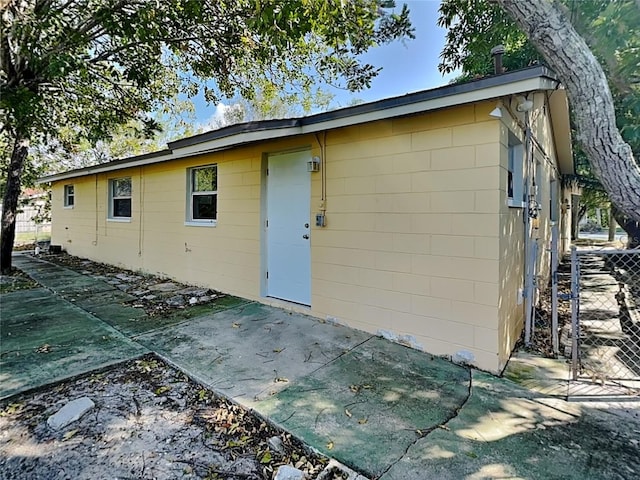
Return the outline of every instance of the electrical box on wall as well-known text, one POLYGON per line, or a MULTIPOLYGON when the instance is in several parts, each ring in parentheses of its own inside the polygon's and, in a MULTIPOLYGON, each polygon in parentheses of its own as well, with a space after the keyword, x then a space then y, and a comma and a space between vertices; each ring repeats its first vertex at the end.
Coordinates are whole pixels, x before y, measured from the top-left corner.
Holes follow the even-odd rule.
POLYGON ((326 223, 326 217, 324 213, 318 213, 320 214, 316 214, 316 226, 319 227, 325 227, 326 223))

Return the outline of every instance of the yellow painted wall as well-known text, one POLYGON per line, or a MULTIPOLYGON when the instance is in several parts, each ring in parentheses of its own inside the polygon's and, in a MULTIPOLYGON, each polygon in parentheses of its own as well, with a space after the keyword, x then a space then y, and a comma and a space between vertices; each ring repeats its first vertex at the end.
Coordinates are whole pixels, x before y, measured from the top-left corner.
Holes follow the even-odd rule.
MULTIPOLYGON (((52 213, 53 219, 52 242, 60 244, 71 254, 136 270, 158 274, 188 283, 210 287, 229 293, 253 299, 260 299, 261 203, 261 167, 265 153, 298 148, 310 148, 310 138, 267 143, 259 148, 250 147, 102 174, 90 176, 57 183, 53 189, 52 213), (194 226, 185 224, 187 206, 187 168, 218 164, 218 205, 217 226, 194 226), (107 220, 108 191, 108 180, 128 176, 132 177, 132 214, 130 222, 107 220), (64 184, 74 184, 76 188, 76 204, 72 210, 61 207, 64 184)), ((312 196, 319 197, 319 176, 312 178, 312 196)), ((311 152, 316 156, 319 152, 316 146, 311 152)))
POLYGON ((313 233, 313 311, 370 332, 379 332, 436 354, 451 355, 459 351, 469 351, 481 367, 495 371, 497 367, 498 293, 498 258, 499 144, 499 125, 485 114, 486 105, 471 105, 420 116, 389 120, 327 132, 327 228, 313 233))
MULTIPOLYGON (((505 187, 500 202, 500 250, 501 254, 500 269, 500 311, 499 334, 500 368, 504 367, 516 342, 520 337, 525 321, 525 301, 521 294, 525 288, 525 209, 508 207, 505 187)), ((539 205, 538 218, 531 223, 530 235, 533 240, 538 242, 538 252, 536 264, 536 292, 534 296, 534 302, 538 300, 539 292, 547 289, 550 275, 551 209, 551 188, 556 188, 557 199, 561 200, 560 174, 556 170, 557 160, 552 138, 551 122, 543 93, 530 96, 534 101, 534 107, 530 113, 532 134, 534 146, 532 150, 535 164, 529 174, 535 178, 539 205), (558 181, 551 184, 554 177, 558 181)), ((510 130, 525 145, 524 123, 525 115, 516 111, 514 104, 510 110, 512 114, 503 116, 501 131, 501 181, 506 187, 508 159, 508 135, 510 130)), ((562 214, 558 207, 558 221, 562 214)))
MULTIPOLYGON (((326 202, 327 227, 311 229, 312 299, 310 314, 394 339, 435 354, 451 356, 460 353, 481 368, 498 373, 523 325, 514 280, 522 277, 522 211, 506 207, 506 130, 514 126, 488 116, 496 103, 485 102, 430 113, 332 130, 323 135, 295 137, 179 160, 58 182, 53 187, 53 241, 72 254, 145 272, 157 273, 182 281, 273 304, 261 296, 262 262, 261 194, 265 154, 307 147, 312 155, 322 155, 320 141, 325 140, 326 202), (216 227, 185 225, 188 167, 218 164, 218 217, 216 227), (131 175, 133 190, 131 222, 107 221, 107 179, 131 175), (62 208, 63 184, 76 185, 76 204, 73 209, 62 208)), ((313 173, 310 221, 321 206, 321 173, 313 173)))

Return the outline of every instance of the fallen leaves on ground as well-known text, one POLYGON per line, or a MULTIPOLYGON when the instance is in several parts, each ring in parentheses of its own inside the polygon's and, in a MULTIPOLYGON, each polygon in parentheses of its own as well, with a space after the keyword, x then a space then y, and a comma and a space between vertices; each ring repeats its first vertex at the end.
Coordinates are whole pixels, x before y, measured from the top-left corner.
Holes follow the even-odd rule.
POLYGON ((327 464, 327 459, 310 451, 298 440, 229 400, 219 397, 151 354, 139 359, 11 399, 0 403, 0 415, 5 442, 0 445, 0 457, 4 458, 3 473, 9 478, 20 478, 26 470, 35 478, 49 478, 51 465, 64 465, 68 478, 99 478, 104 471, 117 478, 155 478, 166 480, 182 477, 188 471, 191 478, 243 478, 271 480, 278 466, 288 464, 300 469, 311 479, 316 478, 327 464), (58 432, 47 427, 47 418, 61 408, 68 400, 87 395, 96 402, 96 410, 58 432), (8 453, 21 448, 43 448, 48 452, 46 456, 21 456, 8 453), (268 444, 275 436, 282 448, 275 452, 268 444))

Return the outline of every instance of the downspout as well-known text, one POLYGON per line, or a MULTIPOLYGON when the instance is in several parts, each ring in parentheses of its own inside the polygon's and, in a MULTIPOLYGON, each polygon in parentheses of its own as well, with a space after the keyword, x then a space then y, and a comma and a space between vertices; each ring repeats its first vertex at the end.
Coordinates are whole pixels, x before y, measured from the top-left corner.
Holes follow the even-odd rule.
POLYGON ((95 246, 99 245, 98 244, 99 230, 99 225, 98 208, 99 204, 98 193, 98 174, 96 173, 94 174, 95 186, 94 190, 95 202, 95 222, 94 241, 91 243, 95 246))
POLYGON ((140 165, 139 170, 139 179, 140 201, 139 207, 140 211, 139 216, 138 249, 138 257, 142 257, 144 240, 144 230, 143 226, 144 218, 144 201, 145 203, 144 194, 144 167, 140 165))
POLYGON ((532 150, 532 133, 531 128, 530 111, 525 111, 525 146, 526 186, 527 202, 524 223, 525 265, 524 271, 525 319, 525 345, 531 345, 531 339, 533 331, 533 321, 534 323, 533 311, 537 241, 532 238, 532 219, 536 218, 538 213, 537 208, 535 185, 535 169, 534 156, 532 150))
POLYGON ((531 237, 531 218, 529 214, 531 203, 531 180, 534 174, 531 151, 531 122, 529 112, 525 112, 524 117, 525 132, 524 149, 524 159, 526 171, 526 179, 525 192, 527 192, 527 202, 524 220, 524 287, 525 309, 524 334, 524 342, 527 346, 531 345, 532 318, 531 313, 533 305, 533 277, 532 273, 533 267, 531 260, 531 250, 532 246, 531 237))

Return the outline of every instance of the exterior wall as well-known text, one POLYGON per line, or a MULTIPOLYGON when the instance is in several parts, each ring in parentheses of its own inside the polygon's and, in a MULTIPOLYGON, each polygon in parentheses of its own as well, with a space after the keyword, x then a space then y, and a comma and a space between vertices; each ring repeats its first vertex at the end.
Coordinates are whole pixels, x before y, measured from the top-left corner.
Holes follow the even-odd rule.
MULTIPOLYGON (((523 130, 525 116, 512 108, 511 113, 516 117, 506 116, 502 119, 501 138, 501 175, 504 195, 500 202, 500 318, 499 324, 500 354, 500 369, 506 365, 513 347, 521 334, 525 319, 524 301, 525 287, 525 277, 526 237, 531 238, 531 243, 537 243, 536 270, 536 292, 533 293, 535 302, 540 291, 547 288, 550 277, 550 253, 552 222, 554 218, 559 227, 566 223, 558 202, 562 202, 560 175, 557 169, 557 162, 547 105, 543 94, 533 95, 534 106, 530 113, 533 144, 532 148, 533 158, 525 172, 537 186, 538 218, 532 221, 527 235, 525 231, 525 221, 526 209, 509 207, 507 202, 506 193, 508 153, 508 136, 511 131, 525 145, 525 135, 523 130)), ((562 246, 559 241, 558 250, 562 254, 562 246)))
MULTIPOLYGON (((263 145, 204 155, 181 160, 83 177, 56 183, 52 189, 52 213, 53 219, 52 242, 60 245, 71 254, 132 269, 161 275, 181 281, 213 288, 250 299, 260 299, 261 261, 261 197, 263 156, 268 152, 276 152, 299 148, 309 148, 313 137, 268 143, 263 145), (218 164, 218 213, 216 226, 193 226, 185 224, 187 195, 187 168, 213 164, 218 164), (108 220, 108 179, 126 177, 132 177, 132 214, 130 222, 108 220), (75 184, 76 197, 74 209, 62 208, 64 184, 75 184)), ((320 186, 318 176, 312 176, 312 197, 319 198, 320 186)), ((315 155, 320 154, 317 148, 310 151, 315 155)))
MULTIPOLYGON (((324 155, 326 182, 326 228, 311 227, 312 301, 307 313, 391 338, 438 355, 456 355, 488 371, 500 372, 522 328, 523 306, 518 304, 518 290, 523 284, 524 245, 523 210, 507 207, 507 133, 510 128, 520 136, 516 123, 489 117, 495 102, 487 102, 333 130, 317 136, 301 136, 168 162, 58 182, 53 187, 53 243, 61 244, 70 254, 165 276, 267 303, 275 302, 262 296, 264 269, 260 254, 263 248, 262 197, 266 154, 308 147, 313 155, 324 155), (216 226, 185 226, 187 168, 214 163, 218 164, 218 217, 216 226), (132 217, 130 222, 108 221, 108 178, 132 176, 132 217), (75 184, 75 208, 62 208, 63 184, 75 184)), ((311 174, 312 191, 310 218, 321 209, 321 172, 311 174)), ((546 128, 542 120, 537 129, 546 128)))
POLYGON ((495 105, 465 106, 414 117, 385 121, 328 132, 326 139, 327 181, 327 228, 314 232, 313 275, 313 312, 370 332, 381 333, 435 354, 451 355, 464 350, 482 368, 495 371, 498 366, 497 356, 499 243, 498 239, 499 165, 499 127, 487 114, 495 105))

